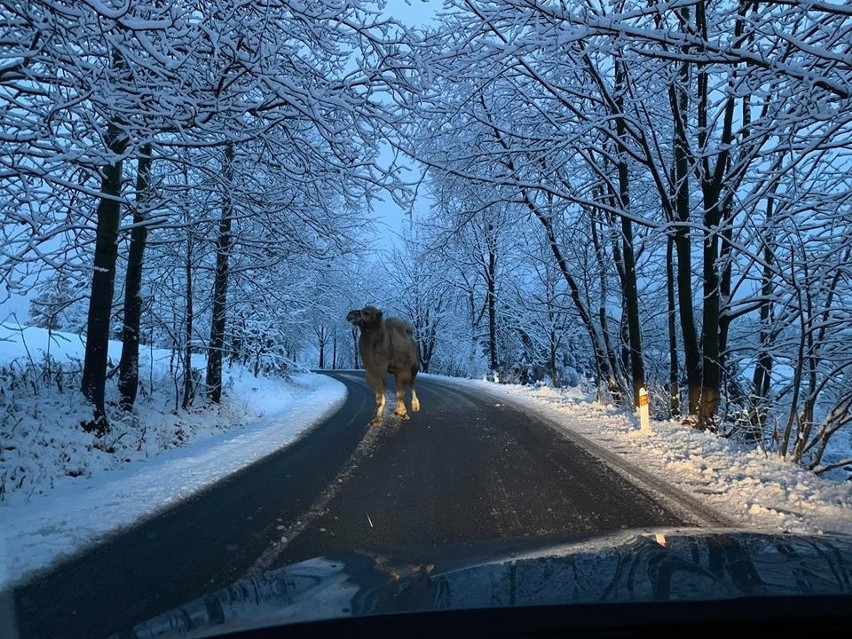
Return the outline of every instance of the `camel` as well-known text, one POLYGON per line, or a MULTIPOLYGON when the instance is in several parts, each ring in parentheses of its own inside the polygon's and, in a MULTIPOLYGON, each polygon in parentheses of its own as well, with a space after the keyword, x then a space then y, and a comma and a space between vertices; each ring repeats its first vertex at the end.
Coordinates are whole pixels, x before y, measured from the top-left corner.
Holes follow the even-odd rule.
POLYGON ((420 403, 415 392, 415 379, 419 369, 419 358, 417 345, 414 339, 414 328, 410 323, 400 318, 393 317, 384 319, 382 311, 375 307, 369 305, 359 310, 351 310, 345 319, 360 329, 358 347, 365 370, 368 386, 374 391, 376 400, 376 413, 369 425, 378 425, 382 423, 385 404, 384 373, 391 373, 395 376, 397 402, 394 414, 402 420, 409 418, 405 403, 405 394, 407 387, 411 388, 411 412, 420 411, 420 403))

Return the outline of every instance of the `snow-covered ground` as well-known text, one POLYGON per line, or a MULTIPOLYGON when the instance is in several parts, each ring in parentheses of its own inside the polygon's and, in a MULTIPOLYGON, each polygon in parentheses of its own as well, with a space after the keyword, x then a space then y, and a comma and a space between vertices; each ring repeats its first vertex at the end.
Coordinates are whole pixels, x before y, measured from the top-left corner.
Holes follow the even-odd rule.
MULTIPOLYGON (((196 421, 181 426, 188 439, 179 446, 160 451, 145 447, 115 467, 102 461, 116 457, 75 443, 80 428, 61 428, 75 422, 44 398, 40 402, 52 407, 53 422, 42 420, 38 426, 46 433, 72 433, 72 444, 64 444, 82 473, 72 478, 64 465, 49 467, 55 460, 38 467, 43 476, 29 491, 10 494, 0 504, 0 588, 141 519, 151 515, 292 442, 337 409, 345 398, 345 387, 327 377, 305 373, 293 376, 290 381, 256 377, 237 369, 228 377, 228 400, 219 414, 201 411, 184 417, 196 421), (223 420, 233 427, 223 430, 223 420)), ((760 452, 741 448, 736 443, 671 422, 652 422, 653 436, 642 435, 635 419, 610 406, 593 403, 580 389, 511 386, 433 376, 440 381, 465 385, 492 394, 495 402, 508 401, 545 414, 562 427, 589 440, 700 499, 742 526, 776 531, 852 533, 852 485, 840 474, 824 478, 760 452)), ((7 341, 0 341, 0 364, 22 356, 21 345, 15 341, 14 330, 7 329, 7 341)), ((151 401, 140 403, 140 423, 158 416, 168 422, 169 410, 151 401)), ((46 346, 34 329, 28 329, 27 346, 34 360, 39 348, 46 346)), ((73 357, 80 345, 69 338, 60 351, 63 357, 73 357)), ((59 396, 73 413, 70 399, 59 396)), ((16 442, 36 441, 18 438, 16 442)))
MULTIPOLYGON (((116 452, 108 453, 77 425, 87 414, 78 406, 81 398, 74 388, 59 393, 49 386, 35 394, 21 391, 17 399, 0 394, 0 407, 15 419, 1 421, 0 475, 20 477, 21 490, 10 486, 0 503, 0 588, 100 540, 118 530, 150 516, 291 443, 336 411, 345 399, 345 386, 328 377, 309 373, 294 374, 288 379, 257 377, 236 366, 225 374, 226 391, 221 408, 174 412, 174 399, 170 394, 157 400, 158 395, 139 400, 131 423, 114 424, 114 431, 124 434, 119 442, 106 438, 116 452)), ((0 366, 8 374, 10 362, 40 361, 49 346, 52 357, 71 368, 82 355, 82 344, 76 336, 59 334, 48 340, 45 330, 0 325, 0 366)), ((168 370, 170 354, 166 351, 147 352, 154 378, 168 370)), ((110 357, 117 362, 120 344, 110 343, 110 357)), ((9 383, 0 385, 0 393, 10 394, 9 383)))
MULTIPOLYGON (((445 382, 459 383, 489 393, 498 401, 502 399, 542 413, 567 430, 589 440, 700 500, 714 510, 746 528, 803 533, 852 533, 852 483, 847 478, 847 471, 840 470, 829 476, 820 476, 762 451, 743 447, 731 440, 685 426, 676 421, 651 421, 652 436, 642 435, 637 417, 627 415, 615 407, 589 401, 588 395, 576 388, 557 390, 546 386, 534 387, 495 384, 485 381, 463 380, 435 377, 445 382)), ((848 434, 838 433, 837 442, 848 442, 848 434)))

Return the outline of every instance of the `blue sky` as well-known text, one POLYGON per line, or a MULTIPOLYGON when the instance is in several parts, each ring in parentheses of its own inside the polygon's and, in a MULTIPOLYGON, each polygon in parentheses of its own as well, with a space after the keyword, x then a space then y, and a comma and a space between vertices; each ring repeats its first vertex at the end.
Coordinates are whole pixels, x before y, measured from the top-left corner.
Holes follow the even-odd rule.
MULTIPOLYGON (((397 238, 406 224, 410 222, 410 218, 408 214, 394 203, 388 196, 384 196, 384 202, 374 202, 374 215, 378 224, 378 234, 379 244, 382 249, 392 248, 397 242, 397 238)), ((443 8, 443 0, 387 0, 384 12, 387 16, 392 17, 407 25, 416 26, 422 26, 431 21, 436 12, 443 8)), ((389 163, 392 156, 389 152, 380 158, 383 165, 389 163)), ((426 205, 421 194, 416 207, 419 212, 426 205)))
POLYGON ((441 9, 443 5, 443 0, 388 0, 384 11, 388 16, 392 16, 407 24, 414 25, 421 25, 430 21, 436 11, 441 9))

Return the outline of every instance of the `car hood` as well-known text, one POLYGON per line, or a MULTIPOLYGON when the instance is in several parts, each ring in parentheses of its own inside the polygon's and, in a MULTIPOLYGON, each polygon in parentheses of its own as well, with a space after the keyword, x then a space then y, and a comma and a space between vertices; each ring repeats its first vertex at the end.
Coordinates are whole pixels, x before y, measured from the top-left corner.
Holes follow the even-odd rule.
POLYGON ((734 530, 652 529, 624 532, 579 542, 530 546, 530 542, 432 550, 428 564, 410 558, 356 551, 311 559, 244 580, 120 633, 121 638, 208 637, 223 633, 300 622, 389 613, 552 605, 675 601, 699 601, 765 596, 852 595, 852 538, 839 535, 793 535, 734 530))

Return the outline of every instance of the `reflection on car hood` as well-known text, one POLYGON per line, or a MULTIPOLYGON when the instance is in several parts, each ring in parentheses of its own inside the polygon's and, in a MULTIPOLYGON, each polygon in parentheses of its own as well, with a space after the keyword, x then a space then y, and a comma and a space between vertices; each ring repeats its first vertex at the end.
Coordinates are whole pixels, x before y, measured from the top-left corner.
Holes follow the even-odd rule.
POLYGON ((430 564, 403 563, 388 557, 356 552, 308 560, 242 581, 134 627, 120 637, 203 637, 246 629, 315 620, 385 613, 522 606, 728 599, 750 596, 823 595, 852 594, 852 539, 833 535, 805 536, 726 530, 657 529, 625 532, 579 543, 553 545, 470 561, 470 554, 438 553, 430 564))

